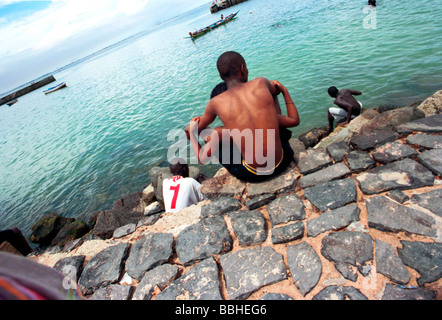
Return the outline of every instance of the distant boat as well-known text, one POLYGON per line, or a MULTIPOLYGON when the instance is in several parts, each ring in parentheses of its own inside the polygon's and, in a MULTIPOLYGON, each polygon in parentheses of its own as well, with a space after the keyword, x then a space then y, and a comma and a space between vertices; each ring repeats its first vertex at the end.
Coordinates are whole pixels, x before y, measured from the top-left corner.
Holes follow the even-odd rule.
POLYGON ((48 89, 44 91, 42 91, 46 94, 48 94, 61 89, 67 87, 66 83, 64 82, 62 83, 61 83, 54 87, 48 89))
POLYGON ((190 37, 192 40, 203 35, 212 30, 218 28, 218 27, 227 23, 233 20, 239 12, 240 10, 237 11, 237 12, 230 15, 216 22, 211 25, 199 30, 195 32, 189 32, 190 37))
POLYGON ((15 100, 12 100, 8 102, 7 103, 8 106, 11 106, 18 102, 18 99, 13 99, 15 100))

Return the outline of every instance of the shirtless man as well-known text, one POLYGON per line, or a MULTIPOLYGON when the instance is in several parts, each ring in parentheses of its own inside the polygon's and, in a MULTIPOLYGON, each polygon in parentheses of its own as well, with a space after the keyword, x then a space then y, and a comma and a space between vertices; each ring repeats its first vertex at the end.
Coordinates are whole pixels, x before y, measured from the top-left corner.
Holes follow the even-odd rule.
POLYGON ((328 112, 329 128, 329 134, 333 131, 334 120, 345 119, 347 120, 339 126, 343 126, 349 123, 351 119, 361 114, 362 110, 362 104, 353 97, 353 95, 362 95, 362 92, 355 90, 347 89, 343 89, 340 91, 335 87, 330 87, 328 90, 329 95, 333 98, 335 98, 334 103, 340 108, 330 108, 328 112))
POLYGON ((271 82, 263 77, 248 81, 249 74, 245 60, 241 55, 235 52, 225 52, 218 60, 217 65, 220 76, 226 84, 228 90, 211 99, 207 105, 203 116, 192 119, 189 129, 193 149, 201 164, 207 163, 219 148, 220 142, 233 141, 230 145, 231 150, 239 150, 241 158, 237 163, 230 151, 230 160, 219 153, 221 164, 232 174, 241 180, 254 182, 263 181, 282 172, 293 159, 293 153, 287 141, 281 141, 280 134, 280 127, 294 127, 300 124, 298 112, 286 88, 278 82, 271 82), (217 115, 225 126, 216 128, 206 140, 206 144, 203 149, 193 133, 199 134, 204 130, 215 120, 217 115), (277 98, 281 92, 287 105, 288 116, 282 115, 277 98))

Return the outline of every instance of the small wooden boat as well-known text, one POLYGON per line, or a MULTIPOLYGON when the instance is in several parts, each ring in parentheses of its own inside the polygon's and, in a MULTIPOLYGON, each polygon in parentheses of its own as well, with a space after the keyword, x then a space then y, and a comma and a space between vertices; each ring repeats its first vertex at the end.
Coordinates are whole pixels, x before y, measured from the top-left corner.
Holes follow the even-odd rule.
POLYGON ((219 27, 231 21, 236 17, 240 10, 239 10, 235 13, 231 14, 223 19, 220 20, 216 22, 211 25, 204 28, 196 31, 197 32, 189 32, 190 37, 192 40, 205 34, 210 31, 219 27))
POLYGON ((8 106, 11 106, 18 102, 18 99, 13 99, 15 100, 12 100, 6 103, 8 106))
POLYGON ((64 82, 61 83, 54 87, 52 87, 44 91, 42 91, 46 94, 48 94, 54 92, 63 88, 67 87, 66 83, 64 82))

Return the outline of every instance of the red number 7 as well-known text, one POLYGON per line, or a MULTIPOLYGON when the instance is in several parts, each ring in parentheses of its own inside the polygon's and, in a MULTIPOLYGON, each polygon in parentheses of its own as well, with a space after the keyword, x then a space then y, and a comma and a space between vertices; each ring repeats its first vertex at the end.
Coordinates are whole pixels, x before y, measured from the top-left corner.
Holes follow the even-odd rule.
POLYGON ((174 195, 172 201, 171 208, 172 210, 176 209, 176 205, 179 191, 180 187, 180 185, 176 185, 178 186, 171 186, 170 189, 172 191, 174 191, 174 195))

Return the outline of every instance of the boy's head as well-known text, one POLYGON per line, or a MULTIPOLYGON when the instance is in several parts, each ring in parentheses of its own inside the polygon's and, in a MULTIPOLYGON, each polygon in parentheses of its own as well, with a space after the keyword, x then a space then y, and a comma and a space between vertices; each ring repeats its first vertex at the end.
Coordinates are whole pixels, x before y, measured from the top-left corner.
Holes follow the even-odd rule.
POLYGON ((229 51, 222 54, 219 58, 217 62, 217 67, 221 78, 225 81, 231 78, 237 77, 246 82, 248 81, 248 71, 245 60, 239 53, 233 51, 229 51))
POLYGON ((228 90, 227 84, 225 82, 221 82, 223 83, 220 83, 213 89, 211 94, 210 99, 212 99, 217 96, 228 90))
POLYGON ((184 159, 177 158, 170 161, 169 169, 174 176, 181 176, 185 178, 189 177, 189 169, 188 165, 184 159))
POLYGON ((339 91, 336 87, 332 86, 334 87, 330 87, 328 90, 328 93, 331 97, 336 98, 339 92, 339 91))

